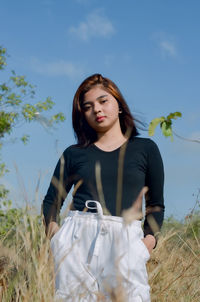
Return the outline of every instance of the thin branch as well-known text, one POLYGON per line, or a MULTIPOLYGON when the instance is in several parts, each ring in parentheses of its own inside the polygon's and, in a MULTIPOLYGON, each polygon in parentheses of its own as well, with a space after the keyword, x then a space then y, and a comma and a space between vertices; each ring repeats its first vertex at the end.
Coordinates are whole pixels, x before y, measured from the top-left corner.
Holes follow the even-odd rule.
POLYGON ((190 142, 200 143, 200 140, 197 140, 195 139, 196 140, 192 139, 186 138, 179 135, 173 131, 172 131, 175 136, 183 140, 190 142))

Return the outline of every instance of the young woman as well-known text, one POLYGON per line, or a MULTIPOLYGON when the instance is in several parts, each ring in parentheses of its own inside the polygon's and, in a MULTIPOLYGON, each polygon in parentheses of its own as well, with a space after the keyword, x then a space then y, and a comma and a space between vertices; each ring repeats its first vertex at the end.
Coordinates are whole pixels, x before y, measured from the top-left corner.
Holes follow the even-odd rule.
POLYGON ((94 74, 83 81, 76 92, 73 102, 73 126, 77 139, 77 144, 69 147, 64 151, 56 166, 49 188, 43 203, 43 210, 47 234, 51 239, 51 247, 54 258, 56 281, 56 296, 63 301, 115 301, 114 298, 117 294, 118 301, 149 302, 150 298, 146 262, 156 244, 155 231, 159 231, 163 221, 164 212, 163 189, 163 183, 164 177, 162 160, 158 148, 152 140, 137 137, 138 133, 131 113, 118 87, 109 79, 99 74, 94 74), (68 214, 60 228, 58 224, 59 211, 66 197, 72 186, 74 186, 73 199, 68 214), (144 187, 148 188, 145 197, 146 212, 144 224, 144 234, 141 225, 142 198, 144 187), (123 212, 127 214, 128 220, 122 217, 123 212))

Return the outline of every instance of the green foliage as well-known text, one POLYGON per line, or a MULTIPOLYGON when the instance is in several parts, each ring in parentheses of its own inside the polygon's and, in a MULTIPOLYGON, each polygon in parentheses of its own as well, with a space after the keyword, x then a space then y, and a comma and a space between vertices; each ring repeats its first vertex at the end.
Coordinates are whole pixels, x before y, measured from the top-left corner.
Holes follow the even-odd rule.
POLYGON ((36 215, 30 216, 30 212, 28 208, 21 208, 13 207, 12 201, 7 199, 8 190, 6 190, 2 185, 0 188, 0 241, 4 241, 4 243, 8 246, 14 242, 16 238, 15 239, 16 233, 16 229, 20 227, 23 232, 29 232, 31 237, 32 237, 31 240, 34 240, 33 245, 37 246, 37 243, 38 237, 33 238, 33 234, 31 234, 31 232, 33 225, 31 224, 34 224, 34 229, 36 229, 36 226, 41 228, 42 223, 40 215, 36 215), (34 221, 30 218, 34 216, 34 221))
POLYGON ((7 53, 6 52, 6 48, 4 48, 0 46, 0 70, 4 69, 4 68, 6 65, 6 59, 7 53))
MULTIPOLYGON (((3 200, 3 204, 4 206, 6 202, 7 205, 7 200, 6 200, 8 192, 10 192, 2 185, 0 185, 0 201, 3 200)), ((1 205, 0 203, 0 207, 1 209, 1 205)))
POLYGON ((0 177, 2 177, 7 171, 8 173, 8 168, 7 170, 5 163, 0 162, 0 177))
POLYGON ((169 232, 169 231, 173 229, 177 231, 182 229, 181 228, 183 227, 183 223, 182 222, 177 220, 171 215, 171 216, 166 218, 163 223, 162 230, 162 231, 164 234, 169 232))
POLYGON ((13 239, 15 231, 16 225, 18 225, 23 216, 23 212, 22 209, 12 208, 12 204, 11 201, 5 202, 4 200, 3 204, 4 208, 3 210, 1 205, 0 210, 0 223, 1 227, 0 228, 0 240, 4 240, 2 239, 5 238, 5 241, 13 239))
POLYGON ((21 137, 21 141, 25 144, 27 144, 28 141, 30 136, 28 135, 24 135, 21 137))
MULTIPOLYGON (((36 87, 28 82, 25 76, 17 75, 12 69, 10 77, 7 80, 0 84, 0 149, 3 143, 2 139, 6 137, 11 135, 14 128, 20 125, 24 122, 31 122, 35 121, 40 122, 41 117, 41 113, 46 112, 52 109, 55 104, 50 97, 47 97, 45 101, 33 102, 35 96, 36 90, 35 92, 36 87)), ((48 123, 47 126, 49 127, 53 126, 53 124, 61 122, 65 120, 64 114, 60 112, 51 116, 47 119, 48 123)), ((3 71, 8 63, 6 63, 7 53, 6 48, 0 47, 0 70, 3 71)), ((5 164, 0 162, 0 177, 6 172, 5 164)), ((28 134, 25 134, 21 137, 21 141, 25 144, 28 142, 29 136, 28 134)))
MULTIPOLYGON (((0 177, 1 177, 7 172, 9 171, 7 170, 6 167, 5 163, 1 162, 1 152, 0 154, 0 177)), ((0 142, 0 151, 1 151, 2 145, 0 142)), ((0 197, 1 195, 1 184, 0 186, 0 197)), ((1 196, 0 198, 1 200, 1 196)))
MULTIPOLYGON (((35 103, 30 102, 31 100, 35 98, 35 86, 29 83, 24 76, 17 75, 15 71, 11 71, 11 75, 8 80, 0 84, 0 139, 6 136, 11 134, 13 129, 18 125, 24 121, 27 122, 37 121, 38 114, 52 109, 55 104, 48 96, 45 101, 42 101, 35 103)), ((49 127, 55 123, 62 122, 65 120, 63 113, 58 113, 49 117, 49 127)), ((6 58, 7 54, 6 49, 0 46, 0 70, 3 70, 6 65, 6 58)), ((27 134, 21 138, 22 142, 27 143, 28 138, 27 134)))
POLYGON ((156 118, 152 120, 149 126, 149 136, 153 136, 155 131, 155 127, 156 128, 158 124, 162 123, 165 119, 164 117, 159 117, 161 118, 156 118))
POLYGON ((166 117, 161 116, 163 117, 153 119, 150 123, 148 132, 149 134, 149 136, 153 136, 155 132, 156 127, 160 124, 160 127, 164 136, 167 137, 171 137, 171 140, 173 140, 172 124, 172 120, 182 116, 183 115, 179 112, 173 112, 175 113, 171 113, 166 117))
POLYGON ((190 240, 194 240, 198 241, 200 237, 200 212, 197 208, 193 213, 191 213, 185 217, 185 219, 181 221, 176 220, 173 216, 171 216, 165 219, 163 224, 162 231, 163 234, 166 235, 171 232, 174 232, 174 236, 171 236, 170 241, 171 243, 175 245, 180 246, 185 242, 190 240))
POLYGON ((1 239, 6 236, 6 235, 9 231, 12 233, 11 231, 13 227, 18 220, 19 214, 18 212, 21 212, 21 210, 19 210, 12 208, 12 203, 7 197, 7 195, 9 191, 2 185, 0 185, 0 239, 1 239))
MULTIPOLYGON (((2 139, 11 135, 14 128, 20 125, 24 122, 40 121, 38 117, 40 113, 48 111, 54 107, 54 103, 49 96, 46 100, 34 103, 33 100, 35 97, 35 91, 36 87, 28 82, 25 76, 17 75, 12 69, 10 77, 7 80, 0 84, 0 152, 3 145, 2 139)), ((15 226, 20 223, 24 212, 20 209, 12 208, 12 202, 7 198, 8 190, 2 185, 0 185, 0 238, 2 237, 11 238, 14 231, 15 226)), ((47 118, 48 126, 52 126, 55 123, 63 122, 65 119, 63 113, 58 113, 47 118)), ((4 70, 7 64, 6 59, 8 55, 6 49, 0 46, 0 71, 4 70)), ((4 162, 2 162, 0 153, 0 178, 8 171, 4 162)), ((21 137, 21 141, 25 144, 28 142, 29 134, 25 134, 21 137)))
POLYGON ((196 211, 194 214, 186 218, 185 222, 186 226, 185 236, 188 238, 188 237, 193 238, 193 237, 198 238, 200 238, 200 211, 196 211))

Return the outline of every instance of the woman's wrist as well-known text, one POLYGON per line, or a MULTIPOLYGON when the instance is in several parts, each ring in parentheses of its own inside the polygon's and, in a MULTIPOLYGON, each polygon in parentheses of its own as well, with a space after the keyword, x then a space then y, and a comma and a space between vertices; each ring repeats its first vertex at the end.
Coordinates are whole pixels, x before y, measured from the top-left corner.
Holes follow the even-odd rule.
POLYGON ((59 229, 59 225, 55 222, 50 222, 47 228, 46 233, 48 238, 51 239, 54 235, 59 229))

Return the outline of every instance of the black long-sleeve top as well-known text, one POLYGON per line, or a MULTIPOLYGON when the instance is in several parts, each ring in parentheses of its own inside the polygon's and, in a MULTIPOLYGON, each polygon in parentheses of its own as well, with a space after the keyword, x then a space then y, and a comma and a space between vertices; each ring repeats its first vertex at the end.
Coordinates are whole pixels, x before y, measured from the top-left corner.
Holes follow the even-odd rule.
POLYGON ((164 213, 163 185, 164 181, 164 172, 162 159, 157 145, 150 139, 134 137, 125 144, 113 151, 109 152, 101 150, 93 144, 87 147, 81 147, 77 145, 73 145, 67 148, 63 153, 57 164, 48 190, 43 202, 43 212, 46 224, 47 226, 50 221, 57 221, 60 209, 70 189, 74 185, 75 191, 73 198, 73 205, 76 210, 82 211, 85 207, 85 200, 96 200, 101 202, 103 196, 106 207, 111 215, 120 215, 117 211, 117 202, 121 202, 120 211, 130 208, 133 204, 141 190, 146 185, 149 189, 146 198, 146 208, 147 210, 144 223, 144 235, 156 233, 149 222, 148 216, 152 215, 158 227, 156 230, 160 229, 163 221, 164 213), (102 188, 100 194, 98 185, 99 179, 97 175, 100 175, 100 181, 102 188), (98 170, 97 165, 101 168, 98 170), (119 199, 118 193, 121 195, 119 199), (97 170, 101 172, 98 174, 97 170))

